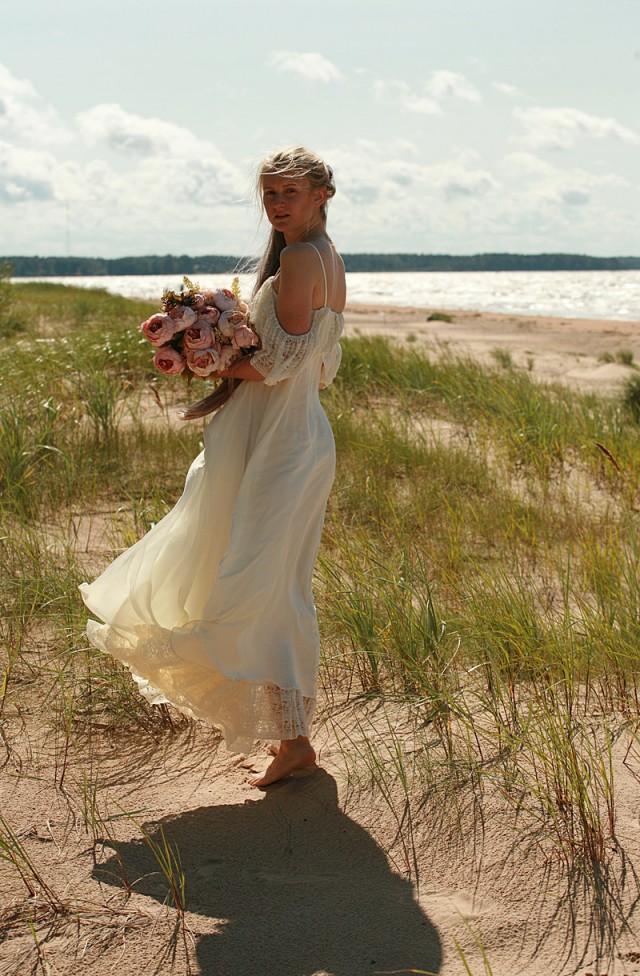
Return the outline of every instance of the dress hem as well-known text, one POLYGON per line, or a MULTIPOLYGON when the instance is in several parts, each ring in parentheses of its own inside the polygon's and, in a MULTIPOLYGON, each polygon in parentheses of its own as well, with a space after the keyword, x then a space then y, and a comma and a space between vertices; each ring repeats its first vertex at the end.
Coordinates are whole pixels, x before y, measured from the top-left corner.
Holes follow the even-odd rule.
POLYGON ((298 688, 284 688, 271 681, 252 682, 245 679, 231 678, 214 668, 182 661, 172 650, 166 629, 156 626, 140 626, 137 634, 125 636, 107 623, 88 618, 85 633, 92 646, 126 666, 136 683, 139 693, 152 705, 169 704, 186 717, 204 722, 217 728, 222 734, 227 749, 231 752, 249 752, 258 739, 290 739, 300 735, 309 736, 317 698, 303 695, 298 688), (182 695, 180 687, 189 689, 189 695, 182 695))

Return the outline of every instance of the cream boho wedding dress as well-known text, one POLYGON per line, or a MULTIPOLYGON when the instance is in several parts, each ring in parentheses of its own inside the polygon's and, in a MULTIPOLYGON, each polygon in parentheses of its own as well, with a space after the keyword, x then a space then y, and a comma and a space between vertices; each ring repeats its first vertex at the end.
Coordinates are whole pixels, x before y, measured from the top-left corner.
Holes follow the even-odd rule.
POLYGON ((154 704, 169 702, 185 714, 221 728, 228 749, 249 752, 256 738, 286 739, 308 734, 316 703, 316 682, 320 643, 311 577, 320 543, 327 501, 335 475, 335 441, 317 391, 332 383, 340 363, 344 315, 328 307, 326 270, 319 250, 313 245, 322 264, 326 304, 313 311, 311 328, 303 334, 288 334, 276 317, 272 276, 265 281, 250 304, 251 321, 263 344, 250 360, 265 381, 244 381, 203 427, 204 448, 190 465, 182 493, 174 507, 136 543, 122 553, 92 582, 79 585, 85 605, 100 620, 88 619, 85 632, 92 644, 126 664, 143 695, 154 704))

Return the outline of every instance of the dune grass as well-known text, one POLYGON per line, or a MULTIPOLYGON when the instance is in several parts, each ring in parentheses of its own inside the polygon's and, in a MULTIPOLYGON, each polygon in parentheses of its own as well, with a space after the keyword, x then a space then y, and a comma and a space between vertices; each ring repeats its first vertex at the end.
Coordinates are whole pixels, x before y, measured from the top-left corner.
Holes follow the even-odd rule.
MULTIPOLYGON (((489 797, 528 822, 526 841, 597 887, 616 850, 616 757, 623 745, 629 762, 638 756, 638 683, 640 636, 639 513, 640 423, 635 386, 618 399, 577 394, 558 384, 541 384, 499 352, 494 367, 442 350, 433 358, 417 346, 360 336, 344 339, 341 373, 321 398, 334 430, 339 461, 316 572, 316 594, 323 641, 321 675, 329 717, 341 731, 339 708, 380 701, 402 707, 411 727, 411 749, 391 725, 383 736, 362 717, 358 741, 343 731, 344 748, 353 781, 374 790, 395 814, 407 872, 418 875, 414 833, 440 815, 458 816, 457 796, 489 797), (446 423, 453 437, 439 437, 437 424, 446 423), (576 477, 587 495, 576 495, 576 477)), ((11 315, 23 325, 4 336, 12 349, 0 406, 0 558, 2 665, 0 708, 6 763, 11 764, 13 735, 7 709, 35 700, 57 744, 54 783, 64 784, 69 750, 98 736, 126 737, 142 730, 167 736, 186 723, 165 706, 150 706, 141 698, 126 669, 87 645, 83 632, 87 613, 76 586, 133 542, 176 503, 189 463, 202 447, 201 424, 174 425, 150 408, 190 400, 182 385, 157 375, 136 325, 152 308, 102 292, 49 284, 11 286, 11 315), (96 550, 82 535, 91 517, 107 532, 107 543, 96 550)), ((0 841, 27 887, 39 883, 36 869, 19 851, 7 825, 0 841)), ((176 885, 180 852, 157 852, 176 885)), ((85 800, 96 821, 96 799, 86 787, 85 800)))

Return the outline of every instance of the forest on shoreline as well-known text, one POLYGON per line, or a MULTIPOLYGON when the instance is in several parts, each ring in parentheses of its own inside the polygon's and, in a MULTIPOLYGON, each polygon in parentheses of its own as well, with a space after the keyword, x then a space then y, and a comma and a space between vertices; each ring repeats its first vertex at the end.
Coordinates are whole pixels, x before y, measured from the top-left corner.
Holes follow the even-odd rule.
MULTIPOLYGON (((640 270, 640 257, 597 257, 579 254, 557 253, 524 254, 510 253, 486 253, 469 255, 398 253, 348 253, 342 255, 348 272, 544 271, 609 270, 640 270)), ((167 254, 115 258, 58 256, 14 256, 0 257, 0 264, 9 265, 9 275, 14 277, 69 276, 242 273, 250 264, 253 258, 224 255, 210 255, 196 256, 167 254)))

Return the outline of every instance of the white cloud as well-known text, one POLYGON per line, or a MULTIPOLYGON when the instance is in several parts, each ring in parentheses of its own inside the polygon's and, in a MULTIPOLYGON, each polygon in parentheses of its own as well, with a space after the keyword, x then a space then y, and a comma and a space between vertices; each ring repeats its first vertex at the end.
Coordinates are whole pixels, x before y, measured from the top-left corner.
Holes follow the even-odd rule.
POLYGON ((428 80, 423 83, 421 90, 416 90, 403 80, 378 80, 373 83, 373 91, 376 98, 394 104, 407 111, 419 114, 442 114, 442 107, 439 100, 451 97, 473 102, 481 102, 481 95, 462 74, 443 69, 432 72, 428 80))
POLYGON ((55 157, 48 153, 16 146, 0 140, 0 203, 13 204, 31 201, 44 201, 53 200, 56 196, 52 172, 56 164, 55 157))
POLYGON ((563 202, 571 206, 581 206, 586 204, 590 201, 591 196, 587 191, 578 189, 567 189, 562 191, 561 190, 560 198, 563 202))
POLYGON ((336 179, 343 195, 351 207, 380 202, 380 217, 390 221, 397 221, 399 213, 411 214, 412 221, 416 221, 421 213, 428 214, 434 205, 439 206, 445 201, 452 202, 479 199, 499 187, 498 181, 486 170, 476 164, 477 154, 471 151, 462 152, 453 158, 436 164, 425 164, 401 158, 389 158, 387 144, 375 145, 369 141, 359 140, 359 149, 350 152, 334 151, 336 179))
POLYGON ((530 153, 518 152, 505 155, 503 162, 505 183, 511 185, 513 192, 533 203, 558 203, 571 207, 584 206, 592 201, 599 191, 608 187, 624 187, 629 185, 627 181, 613 174, 596 174, 578 167, 569 168, 556 166, 530 153))
POLYGON ((115 151, 143 157, 161 156, 186 157, 204 153, 218 158, 222 163, 225 159, 212 143, 200 139, 186 128, 157 118, 141 116, 126 110, 116 103, 104 103, 77 114, 76 118, 79 129, 89 143, 105 143, 115 151))
POLYGON ((474 165, 474 160, 478 157, 476 153, 467 151, 450 160, 424 167, 424 179, 443 194, 448 201, 464 198, 481 198, 491 191, 499 188, 499 182, 488 170, 474 165))
POLYGON ((373 89, 375 97, 380 100, 396 104, 408 111, 420 114, 441 114, 442 110, 435 100, 427 96, 421 95, 412 90, 408 84, 403 81, 397 80, 384 81, 379 80, 374 82, 373 89))
POLYGON ((524 93, 519 88, 511 84, 502 82, 493 81, 492 86, 498 91, 510 97, 515 97, 520 96, 524 93))
MULTIPOLYGON (((33 137, 41 136, 42 145, 20 145, 19 140, 0 140, 0 225, 11 230, 5 246, 15 253, 59 251, 61 230, 65 225, 64 205, 68 208, 72 246, 89 254, 100 253, 106 240, 122 253, 124 241, 137 240, 135 248, 145 247, 165 252, 181 237, 190 241, 193 250, 233 251, 231 235, 244 218, 243 210, 250 200, 249 178, 213 144, 178 125, 128 112, 116 103, 98 105, 77 115, 69 131, 63 154, 49 149, 47 127, 34 128, 33 137), (87 151, 96 153, 98 158, 87 158, 87 151), (25 238, 31 243, 20 245, 25 238)), ((28 82, 12 85, 12 94, 34 98, 28 82)))
MULTIPOLYGON (((147 118, 126 111, 114 103, 106 103, 78 113, 76 118, 80 132, 89 144, 106 143, 112 150, 140 156, 150 156, 168 151, 184 142, 184 134, 180 127, 154 118, 147 118)), ((190 143, 193 138, 189 132, 187 138, 190 143)))
POLYGON ((445 69, 433 71, 426 85, 427 92, 435 98, 454 97, 474 102, 481 102, 481 96, 477 89, 472 85, 464 75, 445 69))
POLYGON ((559 107, 549 108, 539 107, 521 108, 517 107, 512 112, 524 128, 524 134, 518 141, 532 148, 567 149, 571 148, 580 136, 599 139, 614 138, 630 144, 640 144, 640 135, 632 130, 622 125, 613 118, 592 115, 570 107, 559 107))
POLYGON ((599 225, 615 226, 614 233, 631 241, 633 232, 632 201, 640 202, 638 190, 620 177, 607 172, 591 173, 588 168, 553 165, 531 152, 513 152, 494 165, 486 165, 481 154, 470 148, 435 162, 397 150, 391 154, 389 142, 358 139, 348 147, 332 147, 329 155, 334 167, 338 194, 330 206, 331 233, 337 241, 349 236, 357 225, 357 250, 409 250, 471 252, 481 250, 587 250, 598 238, 599 225), (625 202, 624 209, 615 205, 622 191, 625 202))
POLYGON ((139 159, 137 173, 142 178, 151 180, 154 188, 165 186, 168 194, 184 193, 193 202, 212 202, 219 200, 231 204, 246 191, 237 168, 229 162, 213 143, 199 138, 186 128, 155 118, 144 117, 127 111, 117 104, 109 102, 77 114, 78 129, 90 144, 105 144, 116 153, 120 153, 139 159))
POLYGON ((44 101, 29 80, 17 78, 4 64, 0 63, 0 136, 4 135, 11 138, 13 142, 36 142, 40 144, 66 143, 71 138, 70 134, 53 107, 44 101))
POLYGON ((322 55, 316 52, 298 52, 282 50, 274 50, 269 53, 266 63, 269 67, 273 67, 282 72, 291 72, 311 81, 319 81, 325 83, 342 80, 344 76, 338 67, 322 55))
POLYGON ((413 155, 418 155, 420 151, 417 145, 411 140, 404 138, 397 138, 392 140, 388 144, 388 151, 391 153, 399 153, 404 154, 409 153, 413 155))
POLYGON ((4 95, 10 95, 23 101, 35 100, 39 98, 37 91, 31 82, 27 79, 20 79, 16 76, 4 65, 0 63, 0 92, 4 95))

